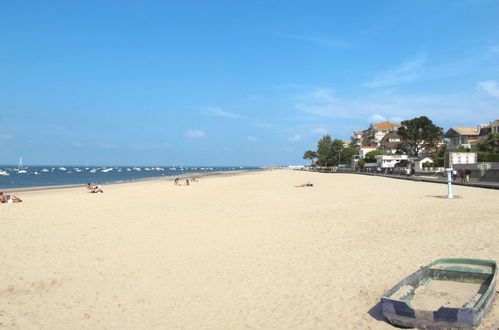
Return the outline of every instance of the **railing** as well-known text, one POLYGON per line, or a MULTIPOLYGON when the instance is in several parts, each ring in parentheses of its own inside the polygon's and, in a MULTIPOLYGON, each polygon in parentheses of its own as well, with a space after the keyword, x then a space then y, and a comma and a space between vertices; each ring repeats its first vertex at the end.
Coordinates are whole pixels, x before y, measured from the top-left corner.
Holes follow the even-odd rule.
POLYGON ((444 167, 422 167, 420 172, 444 172, 444 167))

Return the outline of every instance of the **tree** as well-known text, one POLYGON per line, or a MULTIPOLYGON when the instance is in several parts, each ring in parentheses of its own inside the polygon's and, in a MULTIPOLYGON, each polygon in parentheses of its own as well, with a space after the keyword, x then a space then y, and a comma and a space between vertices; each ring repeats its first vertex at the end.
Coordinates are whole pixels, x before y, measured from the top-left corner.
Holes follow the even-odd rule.
POLYGON ((336 139, 332 142, 331 149, 331 163, 334 167, 335 166, 339 165, 340 161, 341 153, 344 147, 343 145, 343 141, 338 139, 336 139))
POLYGON ((382 151, 378 150, 373 150, 366 153, 365 157, 365 161, 368 163, 372 163, 376 162, 376 156, 378 155, 382 155, 386 154, 382 151))
POLYGON ((318 141, 317 150, 317 157, 318 159, 316 163, 321 166, 325 166, 332 165, 331 161, 332 155, 331 156, 332 148, 332 140, 330 136, 329 135, 325 135, 318 141))
POLYGON ((351 161, 354 155, 355 155, 358 153, 357 149, 351 147, 347 147, 343 149, 341 153, 341 163, 343 164, 347 164, 351 163, 351 161))
POLYGON ((365 159, 359 159, 358 164, 361 170, 363 169, 366 163, 365 159))
POLYGON ((460 145, 456 150, 456 152, 470 152, 470 148, 468 148, 462 145, 460 145))
POLYGON ((398 128, 398 134, 402 137, 402 142, 396 148, 412 157, 418 157, 422 150, 428 150, 436 146, 436 142, 442 138, 443 134, 443 129, 433 124, 431 120, 425 116, 421 116, 410 120, 406 120, 401 122, 402 127, 398 128))
POLYGON ((304 153, 303 158, 303 159, 307 159, 311 160, 311 161, 313 165, 313 161, 316 157, 317 159, 317 152, 310 150, 308 150, 304 153))
POLYGON ((499 152, 499 133, 490 133, 486 140, 481 141, 477 143, 476 148, 479 152, 480 151, 499 152))

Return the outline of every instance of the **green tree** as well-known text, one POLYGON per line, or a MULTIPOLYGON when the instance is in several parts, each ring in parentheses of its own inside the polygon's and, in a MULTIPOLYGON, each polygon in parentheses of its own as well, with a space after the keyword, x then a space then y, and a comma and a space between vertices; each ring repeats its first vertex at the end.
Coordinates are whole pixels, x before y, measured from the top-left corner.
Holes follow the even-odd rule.
POLYGON ((334 167, 335 166, 339 165, 340 161, 341 154, 344 147, 343 145, 343 141, 338 139, 334 139, 331 146, 331 163, 334 167))
POLYGON ((434 167, 443 167, 444 165, 444 156, 439 153, 433 153, 429 155, 432 159, 434 163, 433 164, 434 167))
POLYGON ((462 145, 460 145, 456 150, 456 152, 469 152, 470 150, 470 148, 468 148, 462 145))
POLYGON ((481 141, 477 143, 476 148, 478 151, 499 152, 499 133, 490 133, 486 140, 481 141))
POLYGON ((412 157, 418 157, 422 150, 428 150, 436 146, 436 142, 442 138, 443 134, 443 129, 433 124, 431 120, 425 116, 421 116, 410 120, 406 120, 401 122, 402 127, 397 130, 402 139, 402 143, 397 146, 397 149, 412 157))
POLYGON ((373 150, 366 153, 365 157, 365 161, 368 163, 372 163, 376 162, 376 156, 379 155, 383 155, 387 154, 382 151, 378 150, 373 150))
POLYGON ((358 153, 358 150, 354 148, 350 147, 347 147, 343 149, 341 153, 341 163, 344 164, 350 164, 353 157, 355 155, 358 153))
POLYGON ((361 170, 363 169, 366 163, 365 159, 359 159, 358 164, 361 170))
POLYGON ((312 165, 313 163, 313 161, 316 157, 317 159, 317 152, 310 150, 308 150, 304 153, 303 158, 303 159, 307 159, 311 160, 312 165))
POLYGON ((332 165, 331 161, 332 157, 332 140, 330 136, 329 135, 325 135, 318 141, 317 148, 317 157, 318 159, 316 163, 321 166, 330 166, 332 165))

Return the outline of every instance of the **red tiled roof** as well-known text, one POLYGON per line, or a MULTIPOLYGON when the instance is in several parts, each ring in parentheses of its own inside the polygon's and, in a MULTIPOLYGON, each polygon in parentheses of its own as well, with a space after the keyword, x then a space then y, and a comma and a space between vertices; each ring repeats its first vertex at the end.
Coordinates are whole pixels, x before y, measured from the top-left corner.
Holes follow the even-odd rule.
POLYGON ((478 135, 479 133, 478 129, 475 127, 451 127, 451 129, 461 135, 478 135))
POLYGON ((377 124, 372 124, 373 128, 378 129, 385 129, 383 130, 390 129, 397 129, 402 126, 401 125, 388 122, 389 121, 383 121, 385 122, 375 123, 377 124))

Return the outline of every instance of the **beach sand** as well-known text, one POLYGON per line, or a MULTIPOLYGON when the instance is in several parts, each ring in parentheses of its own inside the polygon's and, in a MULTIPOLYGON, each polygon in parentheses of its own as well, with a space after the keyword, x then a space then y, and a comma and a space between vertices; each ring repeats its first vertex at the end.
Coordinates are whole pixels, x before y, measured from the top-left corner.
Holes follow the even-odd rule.
MULTIPOLYGON (((499 190, 454 186, 454 193, 462 199, 445 200, 446 185, 346 174, 329 174, 284 170, 244 172, 238 175, 204 177, 189 186, 176 186, 168 179, 104 186, 105 194, 89 194, 84 187, 22 192, 23 203, 0 206, 0 328, 15 329, 389 329, 395 329, 383 320, 378 302, 382 295, 406 276, 438 258, 461 257, 499 260, 499 190), (316 187, 293 188, 310 180, 315 181, 316 187)), ((499 304, 497 299, 479 329, 499 328, 499 304)))

